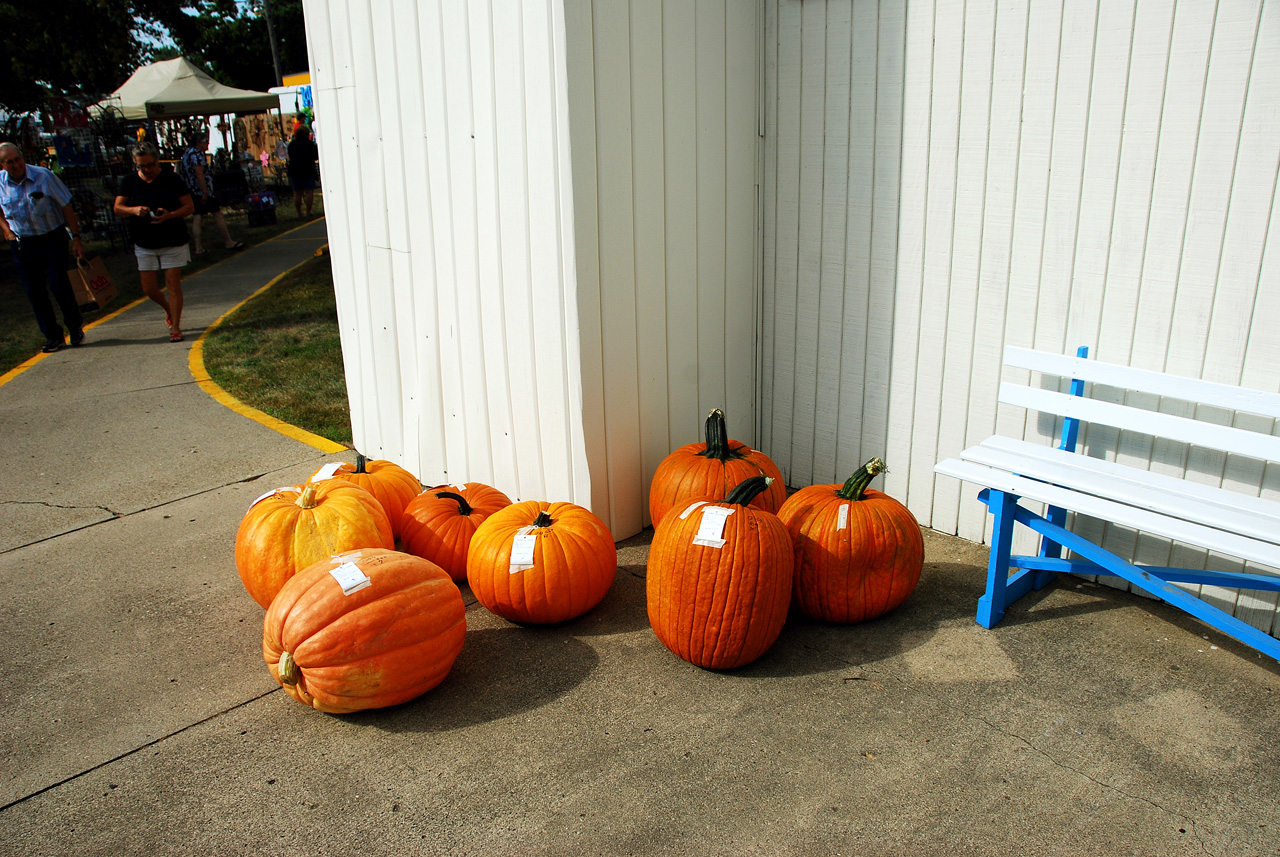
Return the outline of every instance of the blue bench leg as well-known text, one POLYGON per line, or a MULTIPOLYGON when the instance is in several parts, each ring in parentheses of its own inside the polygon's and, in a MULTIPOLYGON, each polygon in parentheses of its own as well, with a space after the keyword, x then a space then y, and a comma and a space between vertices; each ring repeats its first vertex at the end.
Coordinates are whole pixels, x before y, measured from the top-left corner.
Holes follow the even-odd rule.
MULTIPOLYGON (((1062 558, 1062 546, 1047 536, 1042 536, 1039 556, 1047 558, 1062 558)), ((1060 528, 1065 528, 1067 510, 1061 507, 1049 506, 1046 511, 1045 518, 1053 525, 1060 528)), ((1034 572, 1033 585, 1034 590, 1041 590, 1056 578, 1057 572, 1046 569, 1039 569, 1034 572)))
POLYGON ((988 506, 993 514, 992 534, 986 592, 978 601, 977 622, 983 627, 990 628, 1000 621, 1008 604, 1006 591, 1010 564, 1013 531, 1015 520, 1013 512, 1017 504, 1017 497, 1008 493, 993 491, 989 493, 988 506))

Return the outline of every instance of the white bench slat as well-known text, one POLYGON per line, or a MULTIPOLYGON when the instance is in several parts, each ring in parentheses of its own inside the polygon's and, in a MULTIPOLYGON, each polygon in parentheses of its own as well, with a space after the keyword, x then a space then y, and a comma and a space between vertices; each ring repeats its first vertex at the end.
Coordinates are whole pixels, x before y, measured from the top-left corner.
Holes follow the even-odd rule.
POLYGON ((1280 545, 1280 504, 1215 487, 1036 444, 994 437, 961 453, 963 459, 1130 505, 1280 545))
POLYGON ((1146 434, 1270 461, 1280 461, 1280 437, 1196 420, 1055 391, 1002 382, 999 389, 999 400, 1008 404, 1146 434))
POLYGON ((935 466, 936 472, 990 488, 1010 493, 1145 532, 1261 564, 1280 573, 1280 549, 1277 545, 1209 527, 1049 484, 969 461, 948 458, 935 466))
POLYGON ((1209 381, 1170 375, 1160 372, 1101 362, 1086 358, 1048 353, 1016 346, 1005 346, 1004 364, 1064 378, 1074 378, 1120 388, 1150 393, 1161 396, 1280 419, 1280 393, 1262 391, 1209 381))

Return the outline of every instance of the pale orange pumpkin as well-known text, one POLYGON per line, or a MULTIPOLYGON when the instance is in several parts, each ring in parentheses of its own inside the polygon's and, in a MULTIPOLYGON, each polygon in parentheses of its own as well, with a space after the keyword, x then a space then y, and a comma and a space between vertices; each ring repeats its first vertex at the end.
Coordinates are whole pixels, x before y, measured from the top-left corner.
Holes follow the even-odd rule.
MULTIPOLYGON (((341 462, 327 477, 351 482, 369 491, 382 505, 391 523, 394 537, 401 537, 401 521, 405 507, 421 490, 420 484, 414 475, 399 465, 389 460, 370 460, 357 452, 355 465, 341 462)), ((322 468, 310 477, 313 481, 329 468, 322 468)))
POLYGON ((444 680, 462 647, 466 631, 465 608, 460 592, 443 570, 427 560, 399 552, 369 548, 321 560, 296 574, 281 590, 266 611, 262 651, 270 673, 294 699, 328 713, 344 713, 399 704, 417 697, 444 680), (346 594, 340 580, 361 582, 346 594))
POLYGON ((341 480, 324 480, 317 483, 281 488, 260 498, 248 510, 240 523, 236 537, 235 558, 237 569, 248 592, 261 606, 267 607, 289 578, 314 562, 348 550, 373 547, 395 548, 391 525, 382 506, 372 494, 355 484, 341 480))

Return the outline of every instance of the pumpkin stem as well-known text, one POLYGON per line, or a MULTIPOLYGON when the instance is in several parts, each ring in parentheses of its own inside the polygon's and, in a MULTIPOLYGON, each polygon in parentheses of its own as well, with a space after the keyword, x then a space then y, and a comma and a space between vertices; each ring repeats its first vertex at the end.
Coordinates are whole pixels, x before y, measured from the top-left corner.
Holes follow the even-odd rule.
POLYGON ((758 495, 767 489, 774 481, 772 477, 760 475, 745 479, 733 488, 724 502, 747 506, 758 495))
POLYGON ((455 501, 459 507, 459 514, 465 516, 472 515, 473 509, 467 502, 464 497, 456 493, 444 491, 445 492, 436 492, 435 497, 442 499, 447 499, 455 501))
POLYGON ((538 515, 533 524, 534 527, 539 528, 544 528, 549 527, 553 524, 553 520, 550 516, 547 511, 543 510, 538 515))
POLYGON ((841 499, 859 501, 863 499, 864 491, 873 478, 883 472, 887 472, 887 468, 881 457, 873 457, 855 472, 836 493, 841 499))
POLYGON ((357 451, 356 460, 356 467, 354 472, 357 474, 363 474, 367 473, 366 467, 367 457, 357 451))
POLYGON ((304 509, 309 509, 314 508, 317 504, 315 498, 317 483, 312 483, 308 482, 303 488, 303 490, 295 504, 304 509))
POLYGON ((300 671, 291 654, 287 651, 282 653, 278 663, 278 674, 281 682, 290 685, 295 685, 300 677, 300 671))
POLYGON ((731 448, 729 440, 724 412, 717 408, 710 412, 705 423, 705 431, 706 449, 696 454, 702 457, 725 461, 742 457, 741 453, 731 448))

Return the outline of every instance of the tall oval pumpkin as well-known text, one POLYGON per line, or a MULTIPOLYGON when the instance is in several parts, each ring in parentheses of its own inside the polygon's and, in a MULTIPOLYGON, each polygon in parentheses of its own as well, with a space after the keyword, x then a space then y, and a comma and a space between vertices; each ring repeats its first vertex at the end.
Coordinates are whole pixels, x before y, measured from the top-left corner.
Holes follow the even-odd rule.
POLYGON ((407 702, 439 684, 446 677, 462 647, 466 630, 465 607, 458 589, 443 570, 431 562, 396 551, 375 549, 350 552, 319 561, 296 574, 281 590, 268 608, 264 624, 263 655, 271 674, 294 699, 327 713, 344 713, 407 702))
POLYGON ((510 621, 541 624, 564 621, 585 614, 602 600, 615 579, 618 553, 606 524, 586 508, 565 502, 524 501, 492 513, 475 531, 468 554, 467 577, 472 592, 484 607, 510 621))
POLYGON ((371 493, 383 507, 391 524, 394 537, 400 537, 403 512, 407 505, 421 490, 420 484, 413 474, 389 460, 369 460, 364 455, 357 452, 355 464, 345 463, 326 465, 312 475, 311 480, 317 482, 317 477, 344 480, 360 486, 371 493))
POLYGON ((714 409, 705 420, 705 442, 684 445, 672 452, 659 465, 651 483, 649 499, 650 520, 655 529, 669 510, 690 500, 706 498, 723 500, 733 488, 744 480, 757 475, 769 476, 773 482, 750 502, 755 508, 776 513, 786 496, 786 489, 780 471, 768 456, 737 441, 729 439, 723 410, 714 409))
POLYGON ((511 505, 511 500, 498 489, 476 482, 470 482, 463 485, 443 485, 425 490, 406 506, 402 520, 401 541, 405 551, 438 563, 456 583, 467 579, 467 555, 471 540, 477 528, 494 512, 511 505))
POLYGON ((656 530, 650 547, 646 584, 649 621, 660 641, 681 659, 705 668, 723 669, 741 666, 756 660, 776 641, 785 622, 791 594, 793 557, 789 534, 776 515, 749 506, 751 500, 769 486, 770 477, 756 476, 738 485, 725 500, 693 501, 667 515, 656 530))
POLYGON ((278 489, 258 499, 245 514, 238 528, 235 547, 236 568, 247 590, 259 605, 267 607, 289 578, 314 562, 348 550, 375 547, 394 549, 394 538, 389 520, 382 506, 372 494, 355 484, 339 480, 325 480, 320 482, 278 489))
POLYGON ((795 555, 794 601, 805 615, 827 622, 852 623, 879 617, 900 605, 916 587, 923 567, 924 547, 920 526, 910 511, 894 498, 865 486, 886 467, 880 458, 871 459, 842 485, 815 485, 797 491, 784 504, 778 515, 792 535, 795 555))

